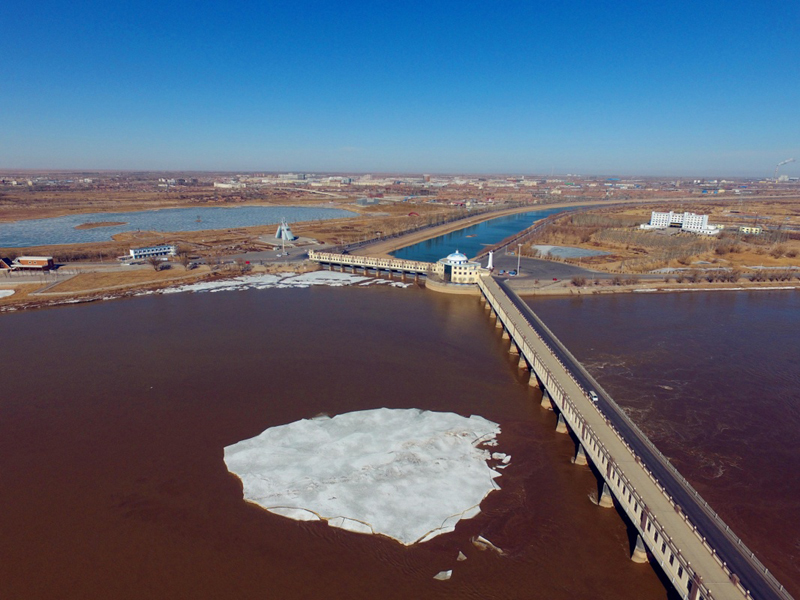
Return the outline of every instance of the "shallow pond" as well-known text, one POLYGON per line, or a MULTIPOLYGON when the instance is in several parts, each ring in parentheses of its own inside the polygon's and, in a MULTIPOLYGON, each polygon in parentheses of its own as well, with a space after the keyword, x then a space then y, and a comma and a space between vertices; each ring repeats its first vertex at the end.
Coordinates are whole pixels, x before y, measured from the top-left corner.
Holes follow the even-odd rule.
POLYGON ((45 219, 26 220, 8 223, 0 223, 0 247, 25 247, 41 245, 67 244, 110 241, 115 234, 137 230, 179 232, 248 227, 279 223, 284 217, 289 223, 350 217, 357 214, 347 210, 317 207, 273 206, 246 206, 233 208, 214 207, 198 208, 181 208, 132 212, 79 214, 45 219), (81 224, 120 222, 124 224, 83 229, 75 229, 81 224))

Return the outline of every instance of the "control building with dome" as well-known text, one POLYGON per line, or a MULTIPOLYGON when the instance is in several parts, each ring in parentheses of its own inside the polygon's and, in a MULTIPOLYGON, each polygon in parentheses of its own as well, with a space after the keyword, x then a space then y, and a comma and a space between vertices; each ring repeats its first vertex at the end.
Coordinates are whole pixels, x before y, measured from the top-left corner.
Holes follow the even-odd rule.
POLYGON ((440 277, 442 281, 446 283, 463 284, 476 284, 481 274, 482 268, 480 262, 469 261, 466 255, 456 250, 456 251, 441 259, 434 264, 433 272, 440 277))

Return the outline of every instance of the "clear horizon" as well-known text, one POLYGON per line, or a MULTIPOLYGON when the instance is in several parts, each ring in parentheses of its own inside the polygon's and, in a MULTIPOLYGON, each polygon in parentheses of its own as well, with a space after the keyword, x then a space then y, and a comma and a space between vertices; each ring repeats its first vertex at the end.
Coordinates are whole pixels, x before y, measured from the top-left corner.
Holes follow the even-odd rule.
MULTIPOLYGON (((420 6, 312 1, 241 4, 235 11, 215 0, 199 5, 186 2, 127 4, 89 0, 76 5, 56 0, 33 4, 12 0, 7 12, 15 18, 0 41, 3 99, 0 114, 0 166, 3 170, 264 171, 489 174, 619 174, 644 177, 770 177, 779 161, 800 156, 800 68, 792 58, 800 53, 800 5, 736 1, 647 5, 625 1, 604 7, 587 1, 523 4, 437 1, 420 6)), ((799 176, 800 163, 782 166, 782 174, 799 176)))

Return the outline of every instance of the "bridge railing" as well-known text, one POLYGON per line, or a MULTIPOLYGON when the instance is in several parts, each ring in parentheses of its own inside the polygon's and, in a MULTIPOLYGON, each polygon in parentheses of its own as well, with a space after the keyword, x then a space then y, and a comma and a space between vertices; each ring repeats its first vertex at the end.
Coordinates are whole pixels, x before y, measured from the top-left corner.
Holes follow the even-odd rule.
POLYGON ((370 268, 376 268, 425 273, 434 269, 434 264, 421 261, 415 261, 404 259, 390 259, 325 252, 321 252, 313 250, 309 250, 308 255, 310 260, 327 263, 370 268))
MULTIPOLYGON (((619 482, 636 501, 640 510, 635 512, 647 511, 647 505, 630 480, 617 465, 610 453, 552 373, 535 351, 526 336, 512 324, 505 324, 527 347, 545 373, 552 391, 562 399, 562 412, 566 404, 579 426, 575 433, 584 440, 587 436, 595 446, 605 462, 610 465, 619 482)), ((720 525, 725 525, 723 531, 742 548, 753 563, 765 576, 780 595, 788 600, 793 600, 785 589, 721 519, 667 460, 666 465, 702 504, 705 510, 711 513, 720 525)), ((615 436, 627 449, 636 462, 644 469, 650 478, 673 507, 680 512, 683 519, 730 578, 733 574, 713 549, 699 533, 696 527, 680 509, 638 456, 600 410, 595 407, 615 436)), ((674 544, 664 528, 655 516, 648 512, 647 518, 679 564, 704 598, 713 600, 714 596, 709 588, 698 578, 697 574, 683 554, 674 544)), ((557 356, 545 339, 533 327, 529 327, 539 342, 550 350, 552 358, 556 360, 571 379, 588 396, 586 391, 557 356)), ((575 358, 534 313, 537 323, 559 344, 559 348, 575 363, 592 382, 596 383, 575 358)), ((498 306, 499 302, 481 277, 479 287, 499 317, 498 306)), ((622 413, 623 417, 654 451, 660 457, 666 459, 640 430, 622 413)), ((509 302, 511 308, 522 321, 527 323, 527 319, 513 302, 509 302)), ((750 594, 740 582, 736 586, 750 598, 750 594)), ((597 385, 607 399, 612 399, 604 389, 597 385)), ((510 320, 511 316, 505 307, 500 307, 510 320)), ((620 408, 614 403, 615 411, 620 412, 620 408)), ((614 483, 609 471, 607 478, 614 483)))

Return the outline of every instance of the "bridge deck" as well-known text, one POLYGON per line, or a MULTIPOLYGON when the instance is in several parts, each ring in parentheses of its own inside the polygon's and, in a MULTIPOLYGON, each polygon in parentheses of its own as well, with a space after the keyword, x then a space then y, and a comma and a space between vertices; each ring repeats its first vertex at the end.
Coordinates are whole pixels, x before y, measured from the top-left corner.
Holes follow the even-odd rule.
POLYGON ((660 460, 656 454, 646 452, 640 441, 626 438, 619 419, 609 418, 613 402, 535 316, 512 292, 490 277, 484 277, 478 285, 508 331, 514 343, 539 377, 591 460, 603 476, 618 502, 637 528, 651 553, 684 598, 740 599, 750 597, 722 563, 729 558, 737 565, 734 569, 754 598, 791 598, 760 570, 766 571, 755 559, 742 552, 737 556, 721 557, 719 546, 723 546, 726 555, 731 555, 731 533, 724 542, 718 533, 712 538, 709 531, 698 531, 696 524, 700 520, 709 529, 709 508, 695 492, 680 496, 680 506, 664 490, 688 487, 674 476, 671 468, 654 468, 653 463, 660 460), (587 395, 587 389, 597 389, 602 398, 596 406, 587 395), (561 346, 564 352, 552 351, 555 345, 561 346))

